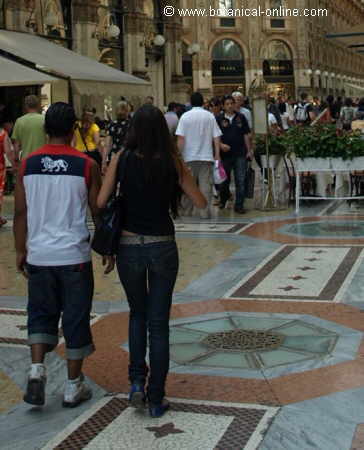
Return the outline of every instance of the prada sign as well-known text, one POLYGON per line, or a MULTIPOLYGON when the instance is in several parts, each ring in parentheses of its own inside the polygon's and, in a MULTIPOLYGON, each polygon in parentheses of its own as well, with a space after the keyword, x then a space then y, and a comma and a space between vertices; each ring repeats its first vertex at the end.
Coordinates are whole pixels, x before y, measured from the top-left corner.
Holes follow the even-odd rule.
POLYGON ((213 77, 238 76, 242 76, 244 73, 244 62, 241 60, 219 61, 214 60, 212 65, 213 67, 213 77))

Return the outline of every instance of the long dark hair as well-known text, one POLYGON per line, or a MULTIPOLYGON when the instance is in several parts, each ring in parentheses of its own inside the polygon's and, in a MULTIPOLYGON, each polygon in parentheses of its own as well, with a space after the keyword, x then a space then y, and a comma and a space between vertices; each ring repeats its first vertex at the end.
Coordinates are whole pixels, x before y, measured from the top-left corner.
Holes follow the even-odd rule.
POLYGON ((167 123, 163 114, 158 108, 150 104, 146 104, 136 111, 132 118, 129 130, 126 139, 126 148, 135 152, 140 158, 142 165, 145 179, 147 183, 159 184, 163 186, 164 190, 170 194, 170 208, 173 218, 178 217, 178 211, 180 204, 182 193, 179 183, 180 174, 182 173, 182 163, 178 153, 176 145, 170 134, 167 123))

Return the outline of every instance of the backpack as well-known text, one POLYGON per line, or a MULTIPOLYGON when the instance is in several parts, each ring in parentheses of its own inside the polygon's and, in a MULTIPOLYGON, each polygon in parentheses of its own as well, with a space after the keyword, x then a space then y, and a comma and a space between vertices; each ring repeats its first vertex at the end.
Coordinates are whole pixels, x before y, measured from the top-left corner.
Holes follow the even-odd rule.
POLYGON ((351 123, 354 119, 354 108, 350 107, 344 107, 342 110, 342 120, 344 125, 351 125, 351 123))
POLYGON ((308 103, 305 104, 299 103, 296 108, 295 113, 295 117, 297 122, 307 122, 309 118, 309 116, 307 110, 308 103))

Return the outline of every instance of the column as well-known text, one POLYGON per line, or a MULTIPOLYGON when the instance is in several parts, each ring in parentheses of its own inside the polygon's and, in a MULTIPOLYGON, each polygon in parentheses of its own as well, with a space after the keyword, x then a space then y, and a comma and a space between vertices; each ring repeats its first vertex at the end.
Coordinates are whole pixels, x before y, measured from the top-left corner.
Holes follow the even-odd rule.
POLYGON ((166 43, 165 52, 165 63, 164 72, 166 87, 166 103, 173 101, 184 103, 188 101, 188 97, 187 92, 189 87, 185 82, 182 69, 182 25, 174 20, 166 23, 165 30, 166 43))
POLYGON ((97 60, 99 59, 99 55, 98 40, 95 36, 96 29, 98 21, 98 15, 97 11, 99 6, 99 0, 90 0, 86 2, 82 0, 74 0, 73 3, 73 50, 83 55, 88 56, 97 60))
POLYGON ((146 57, 145 53, 144 38, 145 27, 144 23, 145 19, 145 13, 129 11, 124 16, 124 23, 125 27, 124 32, 124 57, 125 71, 141 78, 147 79, 147 71, 145 65, 145 61, 146 57))
MULTIPOLYGON (((194 34, 194 42, 199 43, 200 47, 200 52, 193 57, 193 91, 200 91, 203 95, 212 96, 212 63, 208 47, 208 43, 205 37, 209 35, 209 27, 210 21, 205 17, 196 18, 194 34)), ((203 0, 197 0, 195 8, 206 8, 206 2, 203 0)))

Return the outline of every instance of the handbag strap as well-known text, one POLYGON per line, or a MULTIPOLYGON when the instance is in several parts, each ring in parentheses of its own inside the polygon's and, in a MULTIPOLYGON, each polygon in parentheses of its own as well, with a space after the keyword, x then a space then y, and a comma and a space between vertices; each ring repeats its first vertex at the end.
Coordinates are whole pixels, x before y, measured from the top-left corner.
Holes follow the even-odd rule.
POLYGON ((87 153, 88 151, 88 149, 86 141, 82 132, 81 133, 81 128, 79 124, 78 123, 78 128, 77 128, 81 138, 85 147, 86 151, 87 153))

